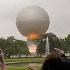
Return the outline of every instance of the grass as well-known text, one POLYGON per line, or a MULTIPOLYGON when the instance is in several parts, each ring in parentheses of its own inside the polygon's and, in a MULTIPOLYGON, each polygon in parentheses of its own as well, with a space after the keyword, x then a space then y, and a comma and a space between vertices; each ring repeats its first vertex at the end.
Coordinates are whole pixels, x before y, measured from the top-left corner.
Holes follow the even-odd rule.
MULTIPOLYGON (((32 70, 27 67, 8 67, 8 70, 32 70)), ((35 67, 37 68, 31 68, 35 70, 40 70, 40 67, 35 67)))
MULTIPOLYGON (((25 67, 8 67, 8 70, 31 70, 29 68, 25 67)), ((40 70, 40 67, 36 68, 33 70, 40 70)))
MULTIPOLYGON (((6 63, 16 62, 16 63, 21 63, 21 62, 24 62, 23 65, 20 64, 18 64, 18 66, 15 66, 14 64, 12 64, 11 65, 9 64, 9 65, 7 65, 7 67, 8 69, 7 70, 30 70, 30 69, 28 69, 28 66, 26 65, 24 63, 31 63, 31 62, 35 62, 36 64, 37 62, 41 62, 42 63, 45 60, 45 58, 37 58, 35 57, 35 58, 32 57, 31 59, 29 56, 28 58, 12 58, 12 59, 5 59, 5 61, 6 63)), ((41 66, 40 65, 38 66, 36 65, 36 67, 33 67, 33 68, 37 68, 35 70, 40 70, 40 68, 41 66)), ((31 68, 32 68, 32 67, 31 68)))
POLYGON ((5 59, 6 64, 8 62, 18 62, 16 63, 21 62, 27 62, 25 63, 30 62, 42 62, 46 59, 44 58, 16 58, 12 59, 5 59))
POLYGON ((30 70, 28 68, 18 67, 8 67, 8 70, 30 70))

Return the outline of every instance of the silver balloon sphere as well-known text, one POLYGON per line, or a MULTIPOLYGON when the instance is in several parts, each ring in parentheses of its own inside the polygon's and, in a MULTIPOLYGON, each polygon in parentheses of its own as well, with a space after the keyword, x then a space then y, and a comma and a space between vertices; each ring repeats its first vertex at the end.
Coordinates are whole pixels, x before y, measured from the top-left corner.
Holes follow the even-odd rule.
POLYGON ((16 24, 18 29, 21 34, 27 37, 33 39, 31 38, 34 37, 36 37, 44 34, 44 32, 45 34, 49 26, 49 17, 47 13, 43 8, 35 6, 30 6, 25 8, 18 14, 16 21, 16 24), (31 35, 31 36, 33 37, 31 37, 28 36, 31 35))

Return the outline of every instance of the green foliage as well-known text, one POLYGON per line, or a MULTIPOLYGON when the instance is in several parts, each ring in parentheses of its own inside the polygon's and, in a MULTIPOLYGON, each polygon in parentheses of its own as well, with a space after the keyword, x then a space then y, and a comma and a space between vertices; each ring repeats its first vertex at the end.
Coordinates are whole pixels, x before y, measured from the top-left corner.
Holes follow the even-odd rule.
POLYGON ((46 44, 46 40, 48 36, 49 44, 50 51, 52 51, 54 47, 55 48, 61 48, 61 46, 60 42, 58 38, 55 34, 51 33, 47 33, 47 34, 42 35, 39 41, 39 45, 37 49, 37 53, 42 55, 43 54, 45 53, 46 44))
MULTIPOLYGON (((40 37, 38 38, 40 39, 33 41, 37 44, 38 44, 37 50, 37 54, 41 56, 45 53, 46 42, 47 36, 49 41, 49 47, 51 52, 53 49, 54 48, 58 48, 62 49, 66 52, 70 52, 70 34, 68 34, 68 36, 63 39, 62 38, 58 38, 55 34, 51 33, 46 33, 48 34, 45 34, 40 37)), ((22 54, 23 55, 29 56, 28 55, 30 54, 29 50, 27 46, 27 42, 26 41, 18 40, 15 39, 14 36, 12 36, 8 37, 6 38, 8 39, 0 38, 0 48, 4 51, 5 57, 11 58, 9 57, 12 55, 18 55, 20 58, 22 54)))
POLYGON ((48 33, 47 36, 49 40, 49 47, 51 52, 53 49, 54 48, 61 48, 61 45, 59 39, 56 35, 52 33, 48 33))
POLYGON ((58 38, 56 35, 52 34, 50 38, 50 36, 48 36, 49 38, 50 48, 56 48, 54 47, 62 49, 67 53, 68 52, 70 52, 70 34, 68 34, 68 36, 63 39, 62 38, 58 38))
POLYGON ((11 58, 9 57, 12 55, 19 55, 21 58, 22 53, 24 55, 28 55, 29 53, 29 52, 26 42, 21 40, 17 40, 12 36, 11 36, 6 39, 0 38, 0 47, 3 51, 5 55, 5 57, 11 58))
POLYGON ((46 41, 46 40, 48 36, 49 44, 50 52, 54 49, 52 48, 57 48, 62 49, 66 52, 70 52, 70 34, 66 37, 64 39, 58 38, 55 34, 51 33, 48 33, 41 36, 41 38, 36 42, 39 42, 39 45, 37 49, 37 53, 43 55, 41 54, 45 53, 46 41))
POLYGON ((46 40, 44 39, 40 39, 39 42, 37 49, 37 54, 41 56, 44 54, 45 54, 45 52, 46 40))
POLYGON ((16 40, 15 43, 15 45, 16 51, 19 56, 19 58, 22 54, 26 55, 29 55, 29 53, 30 55, 29 50, 25 41, 20 40, 16 40))
POLYGON ((64 40, 64 44, 67 50, 66 51, 66 52, 70 52, 70 33, 64 40))

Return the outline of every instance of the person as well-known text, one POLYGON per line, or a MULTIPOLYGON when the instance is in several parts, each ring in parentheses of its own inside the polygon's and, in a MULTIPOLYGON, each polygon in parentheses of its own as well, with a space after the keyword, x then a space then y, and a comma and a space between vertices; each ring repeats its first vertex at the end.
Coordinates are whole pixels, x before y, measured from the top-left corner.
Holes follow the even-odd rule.
POLYGON ((0 48, 0 62, 1 70, 6 70, 6 67, 4 59, 4 54, 2 50, 0 48))
POLYGON ((68 60, 68 59, 65 55, 64 51, 57 48, 54 48, 52 53, 47 56, 46 59, 43 64, 41 70, 70 70, 70 60, 68 60))

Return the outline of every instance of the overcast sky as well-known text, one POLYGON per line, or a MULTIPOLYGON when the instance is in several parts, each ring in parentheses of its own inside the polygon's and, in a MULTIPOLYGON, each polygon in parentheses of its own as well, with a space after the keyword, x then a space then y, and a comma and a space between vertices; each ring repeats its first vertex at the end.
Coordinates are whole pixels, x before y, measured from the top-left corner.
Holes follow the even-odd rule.
POLYGON ((21 10, 27 6, 29 6, 34 5, 39 6, 45 9, 47 12, 49 16, 50 20, 50 26, 48 30, 48 32, 52 32, 56 34, 57 36, 62 37, 63 37, 70 33, 70 0, 0 0, 0 37, 14 36, 19 39, 23 39, 22 35, 19 33, 16 27, 16 18, 18 14, 21 10))

